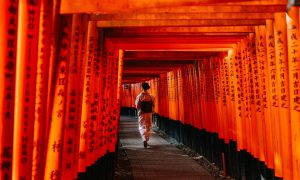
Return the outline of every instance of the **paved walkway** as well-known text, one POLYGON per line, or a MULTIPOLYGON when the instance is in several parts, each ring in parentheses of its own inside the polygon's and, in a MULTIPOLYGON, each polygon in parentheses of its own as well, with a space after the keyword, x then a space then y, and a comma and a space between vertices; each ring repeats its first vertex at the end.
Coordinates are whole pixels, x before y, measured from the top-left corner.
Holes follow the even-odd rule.
POLYGON ((186 155, 174 146, 169 143, 165 140, 154 133, 153 134, 148 143, 151 147, 144 148, 138 129, 137 124, 137 119, 130 117, 121 117, 120 128, 120 139, 123 146, 126 151, 132 167, 133 172, 134 180, 211 180, 215 179, 199 165, 193 159, 186 155))

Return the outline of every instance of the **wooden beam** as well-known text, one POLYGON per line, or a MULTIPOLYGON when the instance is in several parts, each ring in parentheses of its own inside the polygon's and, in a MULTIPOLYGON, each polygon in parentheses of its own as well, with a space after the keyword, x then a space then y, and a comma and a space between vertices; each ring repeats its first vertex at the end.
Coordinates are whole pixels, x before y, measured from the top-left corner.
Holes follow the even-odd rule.
POLYGON ((202 44, 207 43, 226 44, 230 43, 234 43, 241 40, 241 39, 246 37, 242 36, 193 36, 175 37, 171 37, 158 36, 154 37, 150 37, 152 38, 146 37, 129 37, 109 38, 115 42, 121 42, 140 43, 150 43, 148 44, 155 43, 175 44, 179 44, 184 43, 186 44, 191 43, 191 44, 196 43, 202 44))
POLYGON ((162 51, 171 50, 180 50, 182 51, 187 50, 206 51, 210 51, 221 52, 228 51, 236 42, 240 41, 243 37, 216 37, 210 36, 212 37, 198 37, 190 38, 192 37, 176 38, 158 38, 160 37, 152 38, 111 38, 112 42, 116 45, 117 48, 125 50, 164 50, 162 51))
POLYGON ((153 75, 162 74, 170 71, 165 70, 161 70, 158 68, 154 70, 154 69, 150 71, 148 70, 144 70, 143 68, 141 69, 132 70, 124 69, 123 72, 124 75, 131 74, 137 74, 142 73, 146 75, 153 75))
POLYGON ((201 20, 210 19, 220 20, 223 19, 272 19, 274 18, 273 13, 161 13, 157 14, 151 13, 153 14, 147 13, 119 13, 117 14, 94 14, 90 16, 90 20, 95 21, 99 21, 120 20, 187 20, 191 19, 198 20, 203 19, 201 20))
POLYGON ((149 27, 129 28, 113 28, 105 29, 105 34, 110 35, 120 35, 125 34, 129 35, 140 34, 163 33, 213 33, 229 33, 227 32, 234 33, 241 33, 239 32, 246 33, 255 32, 255 28, 252 26, 221 26, 215 27, 213 26, 209 27, 205 26, 207 27, 149 27))
POLYGON ((122 84, 132 84, 139 83, 144 81, 148 81, 146 80, 141 80, 143 81, 139 80, 135 80, 127 79, 126 80, 122 80, 122 84))
POLYGON ((211 51, 222 52, 227 51, 232 48, 233 48, 234 43, 219 44, 206 42, 208 43, 182 43, 178 44, 162 43, 139 43, 121 42, 116 42, 115 44, 117 48, 125 50, 155 50, 160 51, 173 50, 182 50, 180 51, 186 50, 205 51, 211 51))
POLYGON ((105 29, 106 38, 107 37, 115 38, 118 37, 146 37, 150 38, 158 36, 163 37, 169 37, 196 36, 228 36, 226 37, 233 36, 238 36, 242 37, 242 36, 246 37, 249 33, 254 33, 254 27, 252 26, 224 26, 220 27, 150 27, 144 28, 146 27, 136 28, 109 28, 105 29))
POLYGON ((142 72, 140 73, 136 73, 132 74, 132 73, 127 74, 123 74, 123 77, 157 77, 160 75, 158 73, 146 74, 142 72))
POLYGON ((159 77, 159 74, 147 74, 141 73, 138 73, 134 74, 123 74, 123 78, 125 79, 126 78, 155 78, 159 77))
POLYGON ((267 7, 256 8, 256 5, 246 5, 242 6, 236 5, 233 7, 229 6, 214 6, 211 4, 219 4, 229 2, 248 2, 254 0, 175 0, 163 0, 165 1, 157 0, 119 0, 116 2, 109 0, 103 0, 99 1, 91 0, 62 0, 61 3, 60 13, 64 14, 75 13, 96 13, 94 12, 103 13, 108 13, 133 12, 137 11, 144 12, 178 12, 178 11, 187 13, 194 12, 273 12, 284 11, 286 10, 281 7, 286 5, 278 2, 274 3, 271 1, 263 3, 268 4, 267 7), (186 6, 185 11, 180 10, 182 6, 186 6))
POLYGON ((142 78, 154 78, 159 77, 160 74, 164 74, 168 72, 162 72, 158 73, 160 72, 154 73, 149 74, 151 73, 137 72, 135 73, 127 73, 123 74, 123 77, 132 78, 137 78, 135 77, 142 78))
POLYGON ((124 61, 123 67, 124 65, 124 69, 129 67, 134 68, 142 68, 144 67, 151 68, 149 67, 154 68, 166 67, 170 68, 179 67, 183 65, 192 64, 196 61, 188 60, 173 61, 165 60, 158 61, 148 60, 142 60, 140 61, 124 61))
POLYGON ((167 64, 169 65, 163 64, 158 64, 155 66, 147 65, 139 64, 141 65, 128 65, 127 64, 126 69, 133 69, 137 70, 135 69, 139 70, 145 68, 147 66, 148 66, 148 68, 153 70, 153 69, 155 70, 168 71, 172 70, 176 68, 182 67, 183 66, 187 64, 167 64))
POLYGON ((128 80, 122 80, 122 84, 133 84, 138 83, 143 81, 128 80))
POLYGON ((220 55, 220 52, 207 52, 187 51, 125 51, 124 56, 124 60, 195 60, 206 57, 211 57, 220 55))
MULTIPOLYGON (((123 71, 137 71, 138 69, 138 72, 141 68, 141 67, 133 67, 127 66, 123 68, 123 71)), ((171 71, 175 68, 174 67, 160 66, 159 69, 161 71, 167 71, 165 72, 171 71)), ((159 68, 157 67, 152 67, 144 66, 143 68, 142 66, 142 70, 147 71, 155 71, 159 68)))
POLYGON ((211 5, 213 4, 207 4, 203 6, 183 6, 177 7, 179 6, 160 7, 145 9, 138 10, 132 11, 130 12, 151 13, 269 13, 282 12, 286 12, 286 3, 282 2, 273 3, 269 1, 269 3, 266 2, 258 4, 259 3, 253 4, 248 4, 250 3, 242 5, 236 4, 224 5, 224 3, 217 4, 211 5))
POLYGON ((111 21, 97 21, 97 26, 102 28, 115 27, 165 27, 163 26, 172 27, 177 27, 186 26, 190 27, 213 26, 240 26, 261 25, 265 25, 265 20, 230 20, 232 19, 226 20, 219 20, 213 19, 211 20, 171 20, 173 21, 167 20, 129 20, 119 21, 115 20, 111 21))
POLYGON ((250 34, 248 33, 234 33, 228 32, 224 33, 220 32, 212 33, 204 33, 198 32, 200 33, 195 32, 193 33, 189 33, 181 32, 183 33, 177 32, 172 32, 166 33, 168 32, 153 33, 149 33, 143 32, 137 33, 131 32, 133 33, 112 34, 105 36, 107 37, 116 38, 116 37, 120 38, 125 37, 146 37, 150 38, 157 37, 176 37, 180 38, 186 36, 228 36, 226 37, 235 36, 246 37, 250 34))
POLYGON ((155 78, 123 78, 122 81, 123 84, 126 84, 124 83, 129 84, 134 83, 138 83, 146 81, 153 79, 155 78))
POLYGON ((123 76, 123 78, 121 79, 125 80, 129 80, 140 81, 152 79, 160 77, 158 76, 160 75, 150 76, 142 76, 136 75, 134 76, 123 76))
POLYGON ((255 1, 235 2, 227 2, 221 3, 218 5, 286 5, 288 2, 288 0, 253 0, 255 1))
POLYGON ((235 36, 229 37, 217 36, 213 36, 197 37, 195 36, 191 37, 186 37, 178 38, 170 37, 151 37, 153 38, 145 37, 147 38, 142 37, 134 38, 136 37, 109 38, 116 46, 117 48, 125 50, 164 50, 162 51, 171 50, 179 50, 183 51, 185 50, 208 51, 227 51, 237 42, 241 40, 244 36, 235 36))

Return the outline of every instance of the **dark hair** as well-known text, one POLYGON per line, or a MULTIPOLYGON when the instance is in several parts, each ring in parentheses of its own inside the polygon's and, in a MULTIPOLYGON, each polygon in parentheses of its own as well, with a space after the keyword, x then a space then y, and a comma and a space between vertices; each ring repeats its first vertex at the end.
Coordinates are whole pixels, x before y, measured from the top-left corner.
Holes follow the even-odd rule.
POLYGON ((146 90, 150 89, 150 85, 146 82, 144 82, 142 83, 142 87, 145 91, 146 90))

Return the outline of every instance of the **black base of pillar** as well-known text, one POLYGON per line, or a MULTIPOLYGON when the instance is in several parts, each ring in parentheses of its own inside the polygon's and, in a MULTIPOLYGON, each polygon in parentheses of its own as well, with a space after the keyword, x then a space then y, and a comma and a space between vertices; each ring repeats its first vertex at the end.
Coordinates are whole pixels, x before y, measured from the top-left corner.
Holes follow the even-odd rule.
POLYGON ((86 172, 78 174, 78 180, 113 180, 114 178, 115 163, 116 161, 117 152, 113 152, 115 153, 108 153, 102 157, 97 160, 94 164, 86 168, 86 172))
POLYGON ((218 134, 216 133, 210 133, 203 129, 199 130, 190 125, 183 124, 179 121, 169 119, 155 114, 153 117, 153 121, 156 123, 160 130, 164 131, 166 134, 192 149, 199 154, 203 156, 211 162, 215 164, 222 170, 226 169, 225 172, 226 175, 238 180, 254 180, 261 179, 261 176, 268 180, 281 180, 282 178, 275 177, 273 169, 269 169, 265 164, 252 156, 251 154, 244 150, 240 151, 237 151, 237 143, 234 141, 230 141, 229 143, 225 143, 223 139, 219 139, 218 134), (224 156, 225 161, 223 164, 223 160, 222 156, 224 156))

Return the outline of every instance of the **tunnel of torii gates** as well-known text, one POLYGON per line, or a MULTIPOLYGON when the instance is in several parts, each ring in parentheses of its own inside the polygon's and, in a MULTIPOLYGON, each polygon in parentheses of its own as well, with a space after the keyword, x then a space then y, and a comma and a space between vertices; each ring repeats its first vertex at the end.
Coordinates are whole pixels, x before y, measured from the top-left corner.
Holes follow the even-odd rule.
POLYGON ((155 114, 154 118, 160 128, 183 143, 191 147, 224 170, 226 174, 237 179, 256 179, 261 176, 270 179, 300 180, 300 86, 299 11, 299 0, 203 0, 75 0, 0 0, 0 138, 0 180, 11 180, 48 179, 53 180, 88 179, 92 177, 100 179, 109 179, 113 173, 113 165, 117 148, 120 108, 126 113, 134 107, 134 98, 140 90, 140 82, 148 81, 152 87, 151 92, 156 98, 155 114))

